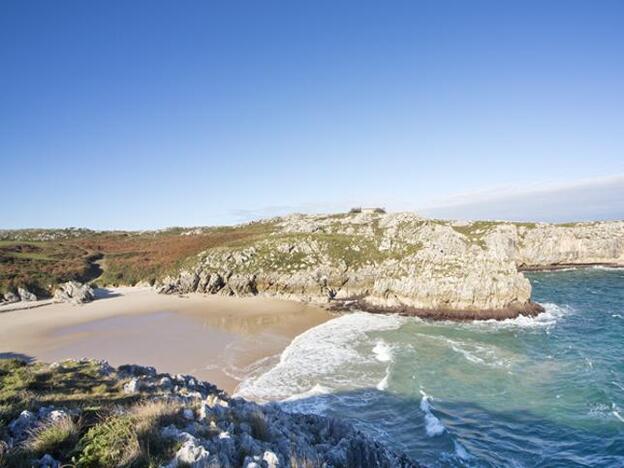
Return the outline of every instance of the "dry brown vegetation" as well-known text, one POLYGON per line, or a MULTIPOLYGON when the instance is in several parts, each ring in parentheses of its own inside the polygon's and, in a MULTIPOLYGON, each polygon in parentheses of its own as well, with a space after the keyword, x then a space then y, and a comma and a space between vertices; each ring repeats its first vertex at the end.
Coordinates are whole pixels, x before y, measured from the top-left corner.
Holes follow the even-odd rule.
POLYGON ((91 281, 95 280, 102 285, 133 285, 141 281, 153 282, 162 276, 174 271, 187 262, 192 261, 197 254, 209 248, 244 245, 267 235, 273 231, 273 223, 253 223, 248 225, 197 230, 187 235, 183 229, 176 228, 164 231, 138 232, 85 232, 74 237, 57 240, 24 240, 18 230, 13 239, 0 240, 0 292, 14 290, 20 286, 26 286, 40 295, 50 294, 55 285, 68 280, 91 281))

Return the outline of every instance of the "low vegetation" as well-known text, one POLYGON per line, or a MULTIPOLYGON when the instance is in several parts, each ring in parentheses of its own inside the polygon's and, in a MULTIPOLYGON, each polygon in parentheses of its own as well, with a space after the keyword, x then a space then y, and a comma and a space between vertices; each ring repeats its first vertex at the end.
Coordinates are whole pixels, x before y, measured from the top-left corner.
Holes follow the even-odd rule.
POLYGON ((78 467, 149 466, 156 466, 171 459, 180 444, 169 439, 163 439, 158 430, 161 426, 182 420, 179 402, 166 400, 142 400, 140 394, 126 394, 119 378, 103 373, 97 361, 65 361, 60 365, 53 367, 43 364, 28 364, 18 359, 0 359, 0 466, 15 467, 31 467, 34 461, 47 454, 60 461, 78 467), (1 440, 8 440, 9 422, 15 420, 25 409, 36 415, 42 408, 63 408, 63 413, 57 418, 38 426, 27 434, 26 439, 9 449, 1 440))
POLYGON ((251 223, 237 227, 190 229, 174 228, 161 231, 137 232, 98 232, 86 230, 40 230, 0 231, 0 294, 15 290, 18 286, 26 287, 40 296, 46 296, 52 293, 56 284, 71 280, 84 282, 94 281, 102 285, 133 285, 141 281, 152 282, 164 275, 177 270, 187 262, 192 262, 198 253, 214 247, 244 246, 273 232, 273 223, 251 223))

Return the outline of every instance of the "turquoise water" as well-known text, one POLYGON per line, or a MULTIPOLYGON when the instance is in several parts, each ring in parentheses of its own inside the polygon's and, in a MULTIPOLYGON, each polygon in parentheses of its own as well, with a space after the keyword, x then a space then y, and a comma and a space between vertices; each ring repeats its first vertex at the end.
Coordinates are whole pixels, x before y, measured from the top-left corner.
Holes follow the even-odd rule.
POLYGON ((262 400, 280 400, 286 410, 313 412, 349 419, 362 430, 430 466, 624 466, 624 270, 585 269, 560 272, 530 274, 534 299, 545 306, 546 312, 537 317, 494 322, 466 323, 432 322, 411 318, 355 313, 336 318, 299 336, 283 353, 277 366, 240 386, 240 394, 262 400))

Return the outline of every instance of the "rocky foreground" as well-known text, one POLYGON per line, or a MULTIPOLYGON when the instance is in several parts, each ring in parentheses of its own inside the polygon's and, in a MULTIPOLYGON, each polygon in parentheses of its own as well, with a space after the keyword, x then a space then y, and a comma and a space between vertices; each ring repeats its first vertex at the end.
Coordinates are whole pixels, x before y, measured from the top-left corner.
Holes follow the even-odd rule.
POLYGON ((348 214, 328 215, 294 215, 260 222, 271 227, 262 238, 227 246, 208 249, 176 274, 157 282, 158 291, 167 294, 197 292, 201 293, 246 296, 259 294, 331 305, 336 308, 357 308, 370 311, 399 312, 434 318, 467 319, 507 318, 522 314, 533 315, 543 310, 540 306, 531 302, 531 287, 522 270, 598 264, 624 266, 624 222, 575 223, 562 225, 498 222, 457 222, 424 219, 412 213, 386 213, 381 210, 355 210, 348 214))
POLYGON ((289 414, 272 405, 262 405, 230 397, 212 385, 189 376, 157 373, 153 368, 130 365, 114 368, 102 361, 84 360, 32 365, 13 359, 0 360, 0 466, 20 467, 31 466, 55 468, 68 465, 82 467, 149 466, 172 467, 245 467, 249 468, 302 467, 413 467, 418 465, 405 456, 394 452, 367 437, 345 422, 313 415, 289 414))

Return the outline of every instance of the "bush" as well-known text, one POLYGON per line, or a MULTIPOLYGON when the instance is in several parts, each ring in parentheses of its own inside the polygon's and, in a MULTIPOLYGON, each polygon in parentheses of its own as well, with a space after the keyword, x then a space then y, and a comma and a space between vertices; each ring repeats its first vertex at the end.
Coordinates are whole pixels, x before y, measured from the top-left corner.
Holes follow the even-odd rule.
POLYGON ((141 453, 140 447, 135 427, 136 420, 127 414, 120 416, 113 416, 91 428, 83 437, 78 446, 79 455, 76 461, 76 467, 100 467, 105 468, 129 465, 137 459, 141 453))

